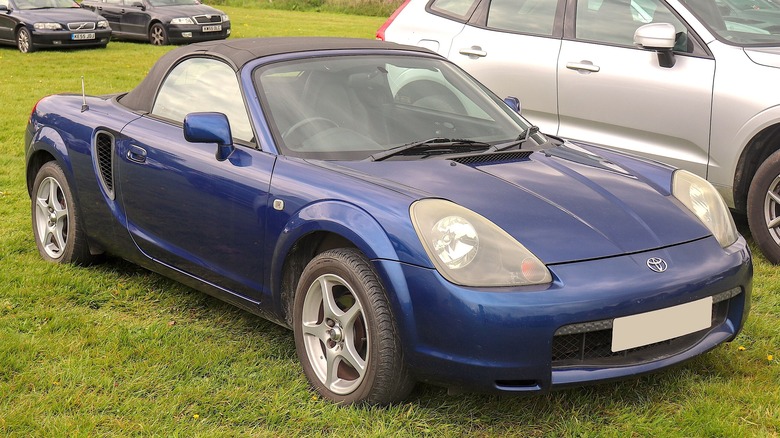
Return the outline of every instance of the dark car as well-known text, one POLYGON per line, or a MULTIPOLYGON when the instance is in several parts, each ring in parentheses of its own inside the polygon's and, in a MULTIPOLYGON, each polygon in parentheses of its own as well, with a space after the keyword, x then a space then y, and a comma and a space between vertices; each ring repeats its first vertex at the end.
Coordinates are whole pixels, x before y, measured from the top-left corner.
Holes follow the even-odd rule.
POLYGON ((226 39, 231 33, 229 17, 223 12, 194 0, 84 0, 81 5, 106 17, 110 24, 116 39, 149 41, 153 45, 177 44, 226 39))
POLYGON ((83 47, 105 47, 108 43, 112 32, 106 19, 92 12, 81 9, 78 4, 70 0, 0 0, 0 43, 16 45, 22 53, 32 52, 38 48, 83 47))
POLYGON ((42 258, 57 263, 89 264, 100 252, 119 256, 293 329, 298 357, 310 384, 326 398, 339 402, 388 403, 404 398, 417 380, 457 389, 529 394, 571 385, 629 377, 669 367, 703 353, 737 336, 750 309, 752 269, 750 252, 713 185, 694 174, 635 157, 543 134, 518 114, 515 100, 502 101, 451 62, 425 49, 370 40, 272 38, 209 42, 180 47, 165 54, 136 88, 125 94, 107 96, 51 95, 36 103, 25 132, 27 179, 35 239, 42 258))

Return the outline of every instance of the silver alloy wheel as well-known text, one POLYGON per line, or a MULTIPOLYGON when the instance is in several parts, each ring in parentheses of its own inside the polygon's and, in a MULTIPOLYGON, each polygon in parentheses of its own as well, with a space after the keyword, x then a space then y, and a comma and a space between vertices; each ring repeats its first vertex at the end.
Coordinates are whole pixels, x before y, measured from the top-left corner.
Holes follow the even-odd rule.
POLYGON ((65 195, 62 188, 55 178, 47 177, 39 185, 35 200, 36 207, 35 212, 36 229, 39 239, 46 254, 53 259, 57 259, 62 256, 67 243, 69 227, 69 215, 65 195))
POLYGON ((780 176, 776 176, 770 185, 765 196, 764 209, 764 219, 770 235, 777 245, 780 245, 780 214, 778 214, 780 211, 780 176))
POLYGON ((26 28, 22 27, 19 31, 17 35, 17 44, 18 48, 22 53, 26 53, 30 52, 31 42, 31 38, 29 32, 26 28))
POLYGON ((332 392, 339 395, 349 394, 356 390, 366 376, 369 351, 369 337, 362 305, 351 286, 340 277, 332 274, 326 274, 317 278, 311 285, 306 294, 302 311, 302 330, 305 351, 312 368, 321 383, 332 392))
POLYGON ((156 24, 152 26, 150 33, 150 41, 152 45, 166 45, 166 37, 165 30, 160 24, 156 24))

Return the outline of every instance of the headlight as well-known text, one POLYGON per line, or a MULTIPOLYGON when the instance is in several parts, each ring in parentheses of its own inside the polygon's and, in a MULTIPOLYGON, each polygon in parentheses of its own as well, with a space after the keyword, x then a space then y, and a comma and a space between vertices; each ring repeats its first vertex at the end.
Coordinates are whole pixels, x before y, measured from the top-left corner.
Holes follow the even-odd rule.
POLYGON ((229 21, 229 16, 225 14, 221 16, 223 22, 225 22, 229 21))
POLYGON ((62 26, 58 23, 34 23, 34 28, 38 30, 61 30, 62 26))
POLYGON ((683 170, 677 170, 673 177, 672 193, 679 200, 709 229, 720 244, 724 248, 735 242, 739 236, 731 214, 721 196, 709 182, 698 176, 683 170))
POLYGON ((108 28, 109 26, 108 21, 104 20, 97 22, 97 28, 104 29, 108 28))
POLYGON ((414 203, 409 210, 413 225, 429 257, 440 274, 451 282, 459 285, 481 287, 514 286, 551 283, 552 279, 550 272, 541 261, 506 232, 482 216, 468 209, 448 201, 437 199, 426 199, 414 203))
POLYGON ((180 18, 176 18, 172 19, 171 24, 178 24, 176 25, 183 24, 195 24, 195 23, 192 18, 188 17, 178 17, 180 18))

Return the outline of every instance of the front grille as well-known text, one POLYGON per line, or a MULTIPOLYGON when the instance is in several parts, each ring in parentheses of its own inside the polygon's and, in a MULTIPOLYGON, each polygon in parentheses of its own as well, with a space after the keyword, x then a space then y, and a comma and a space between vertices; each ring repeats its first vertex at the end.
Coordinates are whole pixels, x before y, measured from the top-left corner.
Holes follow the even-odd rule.
POLYGON ((72 23, 68 23, 67 27, 71 31, 77 31, 82 30, 86 31, 89 30, 93 30, 97 27, 95 22, 74 22, 72 23))
POLYGON ((711 328, 723 323, 728 314, 730 300, 741 293, 741 288, 738 287, 713 296, 712 322, 710 327, 701 331, 664 341, 627 350, 615 352, 611 351, 613 319, 562 326, 557 330, 553 338, 552 363, 553 368, 559 368, 577 366, 609 366, 638 364, 656 360, 671 356, 687 349, 694 345, 704 338, 711 328))
POLYGON ((197 24, 206 24, 221 23, 222 21, 222 16, 220 15, 198 15, 200 16, 195 16, 193 17, 197 24))
POLYGON ((103 187, 110 199, 114 199, 113 163, 114 149, 114 136, 106 132, 98 132, 95 137, 95 151, 96 163, 99 174, 99 179, 103 187))
POLYGON ((473 166, 504 162, 510 162, 526 160, 531 155, 532 151, 514 151, 510 152, 503 152, 471 155, 450 158, 450 160, 461 164, 473 166))

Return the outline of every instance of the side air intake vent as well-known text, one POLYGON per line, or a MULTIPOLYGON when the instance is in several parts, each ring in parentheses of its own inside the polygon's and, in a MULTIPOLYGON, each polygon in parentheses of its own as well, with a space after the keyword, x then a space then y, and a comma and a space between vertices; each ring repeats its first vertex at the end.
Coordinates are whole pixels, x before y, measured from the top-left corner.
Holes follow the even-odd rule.
POLYGON ((465 165, 476 166, 495 163, 519 161, 528 159, 532 152, 530 151, 513 151, 511 152, 502 152, 483 154, 471 155, 452 158, 451 160, 465 165))
POLYGON ((100 130, 95 136, 94 143, 96 165, 98 173, 98 178, 103 188, 110 199, 114 200, 113 159, 114 155, 115 137, 111 134, 100 130))

